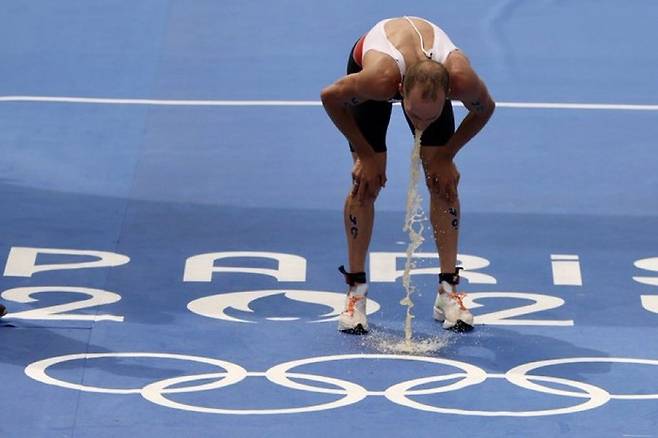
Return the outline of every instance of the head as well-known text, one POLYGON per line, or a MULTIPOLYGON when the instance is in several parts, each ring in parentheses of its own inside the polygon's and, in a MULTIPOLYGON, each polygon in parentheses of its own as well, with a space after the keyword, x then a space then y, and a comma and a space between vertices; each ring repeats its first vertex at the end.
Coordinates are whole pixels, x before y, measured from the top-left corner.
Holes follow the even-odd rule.
POLYGON ((429 60, 424 60, 410 66, 407 70, 400 90, 404 100, 404 109, 417 130, 423 130, 435 120, 440 117, 449 89, 449 79, 448 72, 442 64, 429 60))

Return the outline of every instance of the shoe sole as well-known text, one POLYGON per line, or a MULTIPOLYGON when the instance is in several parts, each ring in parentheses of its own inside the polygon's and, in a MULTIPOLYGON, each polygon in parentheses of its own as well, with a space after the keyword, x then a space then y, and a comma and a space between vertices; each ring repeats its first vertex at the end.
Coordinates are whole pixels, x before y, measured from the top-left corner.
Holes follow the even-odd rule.
POLYGON ((342 329, 338 330, 343 333, 354 335, 364 335, 368 333, 368 329, 366 329, 360 324, 357 325, 357 326, 353 328, 342 329))
MULTIPOLYGON (((464 333, 472 331, 474 329, 474 325, 468 324, 461 320, 457 320, 457 322, 453 326, 443 329, 459 333, 464 333)), ((437 322, 444 323, 445 318, 443 313, 434 308, 434 318, 437 322)))
POLYGON ((458 320, 453 326, 446 329, 447 330, 458 333, 464 333, 472 331, 475 327, 466 323, 461 320, 458 320))

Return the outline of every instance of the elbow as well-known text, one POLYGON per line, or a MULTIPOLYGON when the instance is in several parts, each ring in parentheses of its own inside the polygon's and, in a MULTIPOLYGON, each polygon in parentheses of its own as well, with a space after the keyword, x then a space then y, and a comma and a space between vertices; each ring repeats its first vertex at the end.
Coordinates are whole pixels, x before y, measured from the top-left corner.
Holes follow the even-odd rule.
POLYGON ((329 108, 335 109, 342 108, 346 104, 345 97, 345 87, 335 83, 326 87, 322 90, 320 95, 321 101, 324 107, 328 109, 329 108))
POLYGON ((333 84, 322 89, 322 90, 320 94, 321 101, 323 105, 325 107, 335 101, 336 98, 335 87, 333 84))
POLYGON ((482 115, 487 119, 485 120, 489 120, 495 111, 496 107, 496 104, 494 100, 490 97, 488 97, 486 103, 483 107, 482 115))

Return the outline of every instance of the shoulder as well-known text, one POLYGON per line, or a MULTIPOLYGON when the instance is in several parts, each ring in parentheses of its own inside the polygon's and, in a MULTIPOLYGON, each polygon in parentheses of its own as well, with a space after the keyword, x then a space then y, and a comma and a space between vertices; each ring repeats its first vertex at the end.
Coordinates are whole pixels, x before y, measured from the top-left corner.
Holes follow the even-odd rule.
POLYGON ((358 82, 359 87, 366 91, 371 96, 373 100, 388 100, 397 94, 399 85, 401 81, 400 71, 394 60, 387 55, 370 51, 364 58, 363 70, 359 73, 358 82))
POLYGON ((455 98, 460 100, 465 97, 479 94, 482 83, 479 77, 472 67, 467 57, 459 49, 451 53, 444 64, 448 72, 450 80, 450 97, 455 98))
POLYGON ((372 70, 364 70, 358 79, 357 86, 360 90, 372 100, 377 100, 384 101, 393 98, 397 93, 399 89, 399 75, 397 76, 383 72, 379 72, 372 70))
POLYGON ((385 75, 378 75, 376 71, 364 69, 361 72, 350 74, 341 78, 334 83, 322 90, 321 97, 324 104, 338 104, 355 105, 368 100, 385 101, 393 97, 397 92, 398 88, 398 84, 393 82, 385 75))
POLYGON ((460 100, 469 111, 485 115, 489 118, 495 109, 495 103, 490 94, 485 84, 471 66, 468 58, 459 51, 454 51, 448 58, 446 67, 448 71, 450 79, 450 84, 449 99, 460 100))

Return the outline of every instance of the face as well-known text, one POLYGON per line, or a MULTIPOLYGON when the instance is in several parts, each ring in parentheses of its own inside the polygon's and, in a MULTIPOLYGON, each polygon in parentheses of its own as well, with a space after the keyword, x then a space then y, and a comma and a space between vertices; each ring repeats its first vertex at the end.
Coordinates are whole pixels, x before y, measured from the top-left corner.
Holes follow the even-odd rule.
POLYGON ((422 99, 420 90, 414 87, 408 94, 404 96, 404 108, 407 115, 410 119, 417 130, 425 130, 429 125, 440 117, 445 101, 445 95, 442 91, 437 94, 437 98, 431 101, 422 99))

